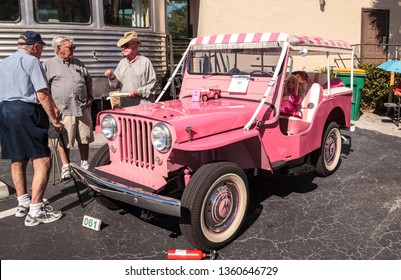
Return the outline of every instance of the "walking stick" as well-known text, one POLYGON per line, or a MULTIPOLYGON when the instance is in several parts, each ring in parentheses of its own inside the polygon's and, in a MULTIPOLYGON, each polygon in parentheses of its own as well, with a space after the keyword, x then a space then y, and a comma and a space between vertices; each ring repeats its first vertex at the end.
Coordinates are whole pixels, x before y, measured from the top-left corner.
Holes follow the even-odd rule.
MULTIPOLYGON (((66 153, 68 164, 70 164, 70 160, 64 140, 60 132, 59 137, 59 139, 62 145, 62 146, 66 153)), ((79 190, 76 180, 74 176, 72 176, 76 190, 81 206, 84 207, 84 206, 79 190)))
POLYGON ((50 140, 51 155, 52 167, 53 181, 53 185, 55 185, 55 173, 56 173, 55 169, 57 168, 58 174, 61 182, 61 174, 58 157, 57 152, 57 148, 59 141, 59 133, 52 124, 49 126, 48 136, 50 140))

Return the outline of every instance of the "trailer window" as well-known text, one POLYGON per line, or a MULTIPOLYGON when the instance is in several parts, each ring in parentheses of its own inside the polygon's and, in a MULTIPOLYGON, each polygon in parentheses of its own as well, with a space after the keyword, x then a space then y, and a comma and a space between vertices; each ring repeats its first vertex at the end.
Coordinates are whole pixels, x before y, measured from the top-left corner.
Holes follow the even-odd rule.
POLYGON ((2 0, 2 3, 0 11, 0 21, 3 22, 15 22, 20 21, 21 16, 20 14, 19 1, 17 0, 2 0))
POLYGON ((35 21, 39 23, 43 23, 84 24, 89 24, 91 21, 91 17, 90 0, 65 0, 61 1, 57 0, 34 0, 34 11, 35 21))
POLYGON ((104 10, 104 20, 106 25, 133 27, 146 28, 150 27, 150 13, 149 0, 103 0, 104 10))

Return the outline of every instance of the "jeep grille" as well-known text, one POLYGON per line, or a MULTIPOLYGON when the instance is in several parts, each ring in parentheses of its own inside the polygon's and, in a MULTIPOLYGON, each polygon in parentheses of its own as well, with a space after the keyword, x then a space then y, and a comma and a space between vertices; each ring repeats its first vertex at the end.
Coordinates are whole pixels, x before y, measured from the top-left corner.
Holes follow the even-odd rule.
POLYGON ((155 161, 154 160, 154 150, 153 146, 151 142, 150 134, 153 127, 153 123, 148 120, 143 120, 135 119, 131 117, 120 117, 118 122, 120 123, 120 159, 123 163, 134 165, 140 168, 151 170, 153 170, 155 161))

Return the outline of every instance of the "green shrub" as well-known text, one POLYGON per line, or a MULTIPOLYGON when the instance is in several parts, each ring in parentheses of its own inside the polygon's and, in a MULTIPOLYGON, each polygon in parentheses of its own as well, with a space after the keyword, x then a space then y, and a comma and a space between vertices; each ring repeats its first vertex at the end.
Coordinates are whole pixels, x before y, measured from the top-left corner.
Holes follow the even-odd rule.
MULTIPOLYGON (((323 73, 327 73, 327 67, 317 67, 319 68, 315 68, 314 71, 317 72, 323 73)), ((332 67, 330 70, 330 77, 333 78, 335 77, 335 73, 332 67)))
MULTIPOLYGON (((379 64, 369 63, 364 64, 359 64, 358 68, 363 69, 366 71, 365 83, 362 91, 361 102, 361 109, 366 109, 378 111, 385 111, 384 103, 388 102, 388 98, 390 83, 390 72, 389 72, 376 68, 379 64)), ((395 86, 400 79, 401 75, 397 74, 395 79, 395 86)))

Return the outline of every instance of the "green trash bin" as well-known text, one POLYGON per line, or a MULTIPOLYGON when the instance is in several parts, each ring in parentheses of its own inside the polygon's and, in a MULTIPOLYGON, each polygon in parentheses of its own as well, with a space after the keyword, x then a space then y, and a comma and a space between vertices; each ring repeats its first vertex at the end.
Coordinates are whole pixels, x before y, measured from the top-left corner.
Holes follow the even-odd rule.
MULTIPOLYGON (((365 78, 366 74, 366 71, 362 69, 354 69, 353 92, 352 104, 351 111, 351 120, 358 120, 359 118, 361 98, 362 94, 362 90, 364 87, 365 78)), ((350 75, 351 73, 351 69, 345 68, 341 69, 337 69, 337 77, 340 78, 346 87, 351 87, 350 82, 351 84, 351 79, 350 75)))

